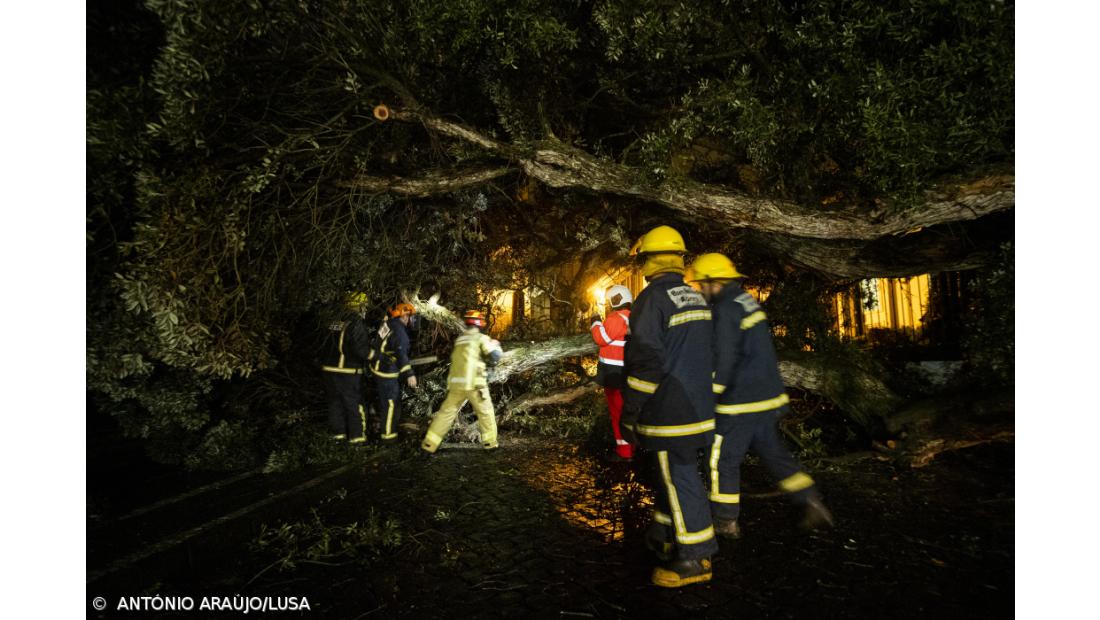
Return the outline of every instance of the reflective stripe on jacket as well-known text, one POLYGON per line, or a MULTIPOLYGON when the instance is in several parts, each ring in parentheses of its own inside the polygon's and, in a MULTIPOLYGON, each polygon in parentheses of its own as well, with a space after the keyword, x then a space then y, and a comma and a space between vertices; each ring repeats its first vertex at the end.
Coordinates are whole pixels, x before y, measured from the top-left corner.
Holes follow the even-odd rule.
POLYGON ((759 303, 736 282, 732 281, 717 295, 713 306, 715 359, 715 373, 712 388, 717 400, 715 409, 720 427, 733 415, 775 410, 787 404, 789 400, 778 368, 778 362, 766 316, 759 303))
POLYGON ((377 377, 384 379, 406 378, 415 375, 409 360, 410 342, 406 328, 399 317, 391 317, 386 324, 389 328, 389 334, 380 341, 370 352, 370 370, 377 377))
POLYGON ((362 374, 370 353, 368 330, 362 318, 356 317, 347 321, 336 321, 330 324, 322 357, 322 371, 349 374, 362 374))
POLYGON ((623 366, 624 350, 629 329, 629 323, 630 309, 614 310, 607 316, 605 321, 595 321, 590 328, 592 338, 599 347, 599 362, 614 366, 623 366))
POLYGON ((487 373, 486 358, 494 363, 502 356, 502 351, 498 343, 475 327, 471 327, 456 339, 453 351, 451 355, 451 363, 448 379, 448 389, 456 389, 469 390, 487 387, 487 373))
POLYGON ((681 275, 670 273, 656 276, 636 299, 631 317, 631 336, 625 348, 625 368, 628 382, 623 396, 627 410, 641 412, 634 430, 645 447, 654 451, 708 446, 713 443, 714 401, 711 385, 713 362, 711 312, 701 294, 685 284, 681 275))

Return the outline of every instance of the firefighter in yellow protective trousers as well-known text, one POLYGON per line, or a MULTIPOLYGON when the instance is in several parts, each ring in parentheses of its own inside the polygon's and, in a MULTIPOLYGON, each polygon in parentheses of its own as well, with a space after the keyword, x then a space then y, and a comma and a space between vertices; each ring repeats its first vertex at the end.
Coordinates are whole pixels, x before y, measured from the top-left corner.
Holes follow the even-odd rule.
POLYGON ((425 452, 434 453, 450 430, 459 412, 467 401, 471 403, 477 416, 479 430, 483 447, 489 449, 498 448, 495 414, 489 392, 487 378, 487 363, 494 366, 503 354, 499 342, 480 331, 485 325, 484 314, 472 309, 463 316, 468 328, 455 342, 448 379, 448 395, 434 416, 421 446, 425 452))

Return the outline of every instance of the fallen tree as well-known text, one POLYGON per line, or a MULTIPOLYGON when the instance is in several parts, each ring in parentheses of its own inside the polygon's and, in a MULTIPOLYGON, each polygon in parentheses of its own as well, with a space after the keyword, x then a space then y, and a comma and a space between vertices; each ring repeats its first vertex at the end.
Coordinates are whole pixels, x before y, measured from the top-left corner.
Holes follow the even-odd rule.
MULTIPOLYGON (((432 286, 457 307, 485 307, 490 291, 539 289, 549 299, 549 332, 560 333, 593 282, 576 276, 615 262, 638 235, 657 223, 675 224, 700 249, 726 250, 741 263, 754 259, 753 278, 771 283, 827 280, 969 268, 985 263, 990 244, 970 242, 975 227, 992 218, 1010 219, 1014 197, 1012 7, 971 1, 894 7, 754 4, 744 11, 699 13, 676 3, 616 0, 584 5, 477 0, 463 3, 350 4, 346 3, 137 3, 123 16, 89 10, 88 125, 88 387, 131 436, 145 438, 168 460, 180 461, 199 442, 208 454, 236 454, 251 433, 268 438, 271 419, 301 420, 310 406, 311 339, 349 290, 362 291, 381 308, 398 292, 432 286), (382 101, 401 105, 391 113, 375 109, 382 101)), ((860 419, 874 419, 892 400, 858 398, 878 387, 811 360, 787 360, 790 385, 811 384, 860 419)), ((592 352, 582 336, 579 342, 509 344, 509 355, 493 377, 502 383, 560 357, 592 352)), ((775 305, 777 322, 796 323, 791 308, 816 308, 810 298, 775 305)))
MULTIPOLYGON (((872 428, 894 412, 903 401, 875 374, 851 364, 839 363, 835 360, 822 360, 807 356, 788 357, 780 360, 780 372, 787 386, 826 397, 850 419, 865 428, 872 428)), ((565 358, 598 354, 598 348, 587 334, 582 334, 508 347, 498 365, 489 371, 489 383, 505 383, 518 374, 565 358)), ((425 317, 440 321, 455 334, 464 329, 458 318, 442 307, 417 301, 415 303, 425 317)), ((557 399, 579 397, 582 393, 579 385, 559 395, 525 395, 524 401, 527 409, 542 404, 554 404, 557 399)))
MULTIPOLYGON (((754 197, 683 178, 651 181, 640 171, 558 142, 545 141, 534 147, 524 147, 502 142, 461 124, 445 120, 423 110, 402 109, 393 111, 392 117, 398 120, 421 123, 427 130, 476 145, 513 162, 529 176, 555 188, 571 188, 643 199, 696 218, 708 219, 731 228, 744 228, 808 238, 870 240, 909 233, 935 225, 972 220, 1014 207, 1014 175, 994 175, 942 186, 928 192, 921 204, 905 209, 890 209, 887 204, 870 214, 851 207, 831 210, 812 209, 788 200, 754 197)), ((434 187, 444 193, 454 186, 468 186, 500 176, 505 172, 499 166, 471 172, 466 171, 449 178, 438 172, 425 174, 426 180, 384 179, 361 175, 347 184, 421 196, 434 187)))

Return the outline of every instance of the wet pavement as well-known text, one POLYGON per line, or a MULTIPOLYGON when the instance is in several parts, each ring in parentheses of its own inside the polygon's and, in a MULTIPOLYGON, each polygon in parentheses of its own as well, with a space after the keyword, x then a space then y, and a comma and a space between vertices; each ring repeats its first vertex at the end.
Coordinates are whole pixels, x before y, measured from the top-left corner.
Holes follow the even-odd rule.
MULTIPOLYGON (((582 445, 543 439, 504 440, 498 451, 448 444, 432 458, 418 456, 411 437, 403 447, 371 448, 370 462, 292 474, 242 476, 224 485, 119 522, 109 521, 89 528, 89 595, 116 596, 307 596, 312 610, 277 615, 349 618, 496 617, 562 618, 693 617, 711 618, 985 617, 1013 611, 1014 464, 1013 445, 989 445, 944 455, 927 469, 905 470, 874 460, 811 468, 839 522, 837 529, 808 535, 793 526, 800 514, 773 493, 761 468, 751 461, 744 468, 743 540, 721 543, 713 582, 673 591, 648 585, 653 560, 640 542, 652 497, 630 464, 606 463, 582 445), (359 538, 366 524, 386 523, 386 543, 359 538), (284 526, 283 544, 257 547, 256 540, 284 526), (280 554, 310 546, 315 553, 281 565, 280 554), (142 558, 141 550, 160 543, 163 548, 142 558)), ((135 615, 109 609, 96 617, 135 615)))

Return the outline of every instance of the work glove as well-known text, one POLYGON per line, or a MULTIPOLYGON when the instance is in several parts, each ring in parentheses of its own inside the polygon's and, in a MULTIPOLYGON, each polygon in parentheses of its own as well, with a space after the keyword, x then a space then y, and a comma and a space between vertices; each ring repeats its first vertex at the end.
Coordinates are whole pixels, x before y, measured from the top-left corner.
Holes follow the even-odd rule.
POLYGON ((416 389, 418 384, 416 375, 408 376, 407 383, 408 387, 413 388, 411 389, 416 389))
POLYGON ((592 315, 589 319, 589 324, 590 326, 602 321, 601 317, 598 315, 592 315))

